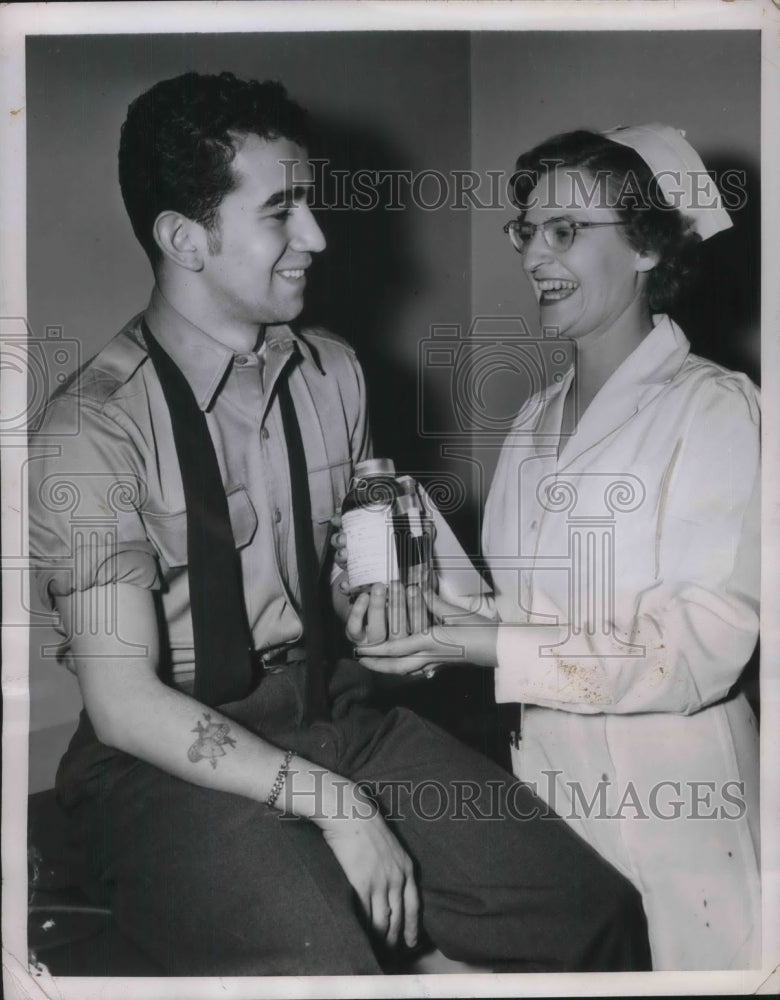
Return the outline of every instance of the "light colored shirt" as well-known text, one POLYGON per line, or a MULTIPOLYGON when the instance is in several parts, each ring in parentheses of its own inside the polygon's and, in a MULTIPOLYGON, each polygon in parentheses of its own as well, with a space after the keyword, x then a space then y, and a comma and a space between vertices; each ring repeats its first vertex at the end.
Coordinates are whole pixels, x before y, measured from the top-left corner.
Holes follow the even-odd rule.
MULTIPOLYGON (((183 489, 167 405, 140 335, 140 316, 135 318, 50 402, 43 427, 32 444, 30 468, 30 549, 39 590, 48 604, 57 596, 118 581, 159 591, 175 683, 187 686, 194 672, 194 653, 187 570, 186 515, 183 489)), ((339 511, 355 463, 370 455, 363 374, 350 346, 323 330, 307 330, 298 335, 285 325, 267 328, 262 353, 235 354, 179 314, 156 288, 145 316, 152 333, 181 369, 206 417, 225 486, 234 536, 240 555, 248 619, 255 647, 261 651, 296 642, 302 633, 286 446, 274 384, 287 374, 307 457, 315 543, 323 562, 329 558, 330 518, 339 511)))
POLYGON ((483 540, 500 617, 496 694, 498 701, 523 703, 521 740, 513 752, 513 770, 643 892, 655 969, 739 968, 755 963, 760 945, 758 842, 758 738, 756 722, 744 695, 729 695, 754 649, 758 628, 759 568, 759 397, 750 380, 691 354, 684 333, 666 317, 657 317, 653 330, 610 378, 581 417, 575 434, 562 439, 563 404, 573 373, 531 399, 519 413, 502 451, 486 507, 483 540))

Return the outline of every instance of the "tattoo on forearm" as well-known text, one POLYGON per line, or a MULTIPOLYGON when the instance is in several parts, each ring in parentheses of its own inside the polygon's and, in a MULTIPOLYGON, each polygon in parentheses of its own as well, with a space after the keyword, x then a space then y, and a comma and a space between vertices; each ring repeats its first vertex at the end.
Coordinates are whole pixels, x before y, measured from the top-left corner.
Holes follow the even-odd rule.
POLYGON ((225 722, 212 722, 210 713, 203 713, 205 724, 199 721, 192 731, 198 734, 196 741, 188 750, 188 759, 195 763, 203 759, 209 760, 213 769, 217 767, 217 758, 226 755, 226 746, 235 747, 237 742, 229 736, 230 728, 229 724, 225 722))

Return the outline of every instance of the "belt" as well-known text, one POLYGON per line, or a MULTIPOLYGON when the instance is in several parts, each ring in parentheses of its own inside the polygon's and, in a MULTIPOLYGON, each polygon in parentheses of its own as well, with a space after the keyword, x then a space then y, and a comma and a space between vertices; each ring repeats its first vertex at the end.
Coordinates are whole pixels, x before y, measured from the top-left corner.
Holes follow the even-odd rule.
POLYGON ((523 736, 524 710, 523 704, 516 704, 511 707, 510 724, 514 726, 509 731, 510 744, 515 750, 519 750, 523 736))
POLYGON ((301 646, 281 646, 253 652, 254 669, 271 673, 275 673, 284 669, 290 664, 306 660, 306 649, 301 646))

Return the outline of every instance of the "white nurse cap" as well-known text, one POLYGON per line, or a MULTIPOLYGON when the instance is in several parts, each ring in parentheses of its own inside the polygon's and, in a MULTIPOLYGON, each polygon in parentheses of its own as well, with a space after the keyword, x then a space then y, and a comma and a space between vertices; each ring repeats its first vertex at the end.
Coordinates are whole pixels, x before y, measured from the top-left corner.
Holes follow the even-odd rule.
POLYGON ((666 125, 654 123, 645 125, 615 128, 602 133, 604 137, 635 150, 655 175, 659 187, 666 200, 688 218, 696 232, 704 240, 732 226, 732 222, 724 207, 716 184, 707 172, 699 155, 685 138, 685 132, 666 125))

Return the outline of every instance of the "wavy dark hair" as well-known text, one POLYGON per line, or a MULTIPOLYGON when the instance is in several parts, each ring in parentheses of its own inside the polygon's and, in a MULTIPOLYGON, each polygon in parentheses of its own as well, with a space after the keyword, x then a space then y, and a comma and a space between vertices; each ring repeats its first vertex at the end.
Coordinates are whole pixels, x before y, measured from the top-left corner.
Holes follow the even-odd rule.
POLYGON ((654 312, 670 312, 695 265, 695 247, 702 241, 681 212, 669 205, 649 167, 636 151, 592 131, 578 130, 555 135, 517 158, 515 172, 510 181, 510 197, 524 215, 532 192, 542 174, 558 167, 579 168, 595 181, 604 183, 609 205, 627 225, 621 228, 624 237, 633 248, 641 252, 652 252, 658 256, 658 263, 648 274, 646 293, 649 308, 654 312))
POLYGON ((231 165, 242 139, 251 134, 266 139, 286 138, 308 149, 312 128, 307 111, 289 98, 283 85, 275 81, 244 81, 227 72, 216 75, 203 75, 191 72, 156 84, 131 103, 121 131, 118 162, 121 193, 136 237, 154 264, 159 252, 153 237, 153 225, 161 211, 176 211, 206 227, 213 246, 219 246, 218 209, 222 200, 235 186, 236 180, 231 165))

